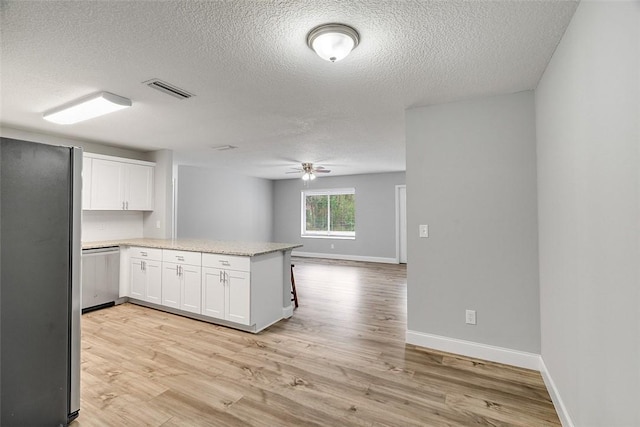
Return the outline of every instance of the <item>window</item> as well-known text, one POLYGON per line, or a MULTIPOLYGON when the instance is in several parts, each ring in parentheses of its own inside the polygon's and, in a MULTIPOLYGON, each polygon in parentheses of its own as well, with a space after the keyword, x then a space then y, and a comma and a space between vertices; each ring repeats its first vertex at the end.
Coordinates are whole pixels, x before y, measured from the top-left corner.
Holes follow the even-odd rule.
POLYGON ((336 189, 332 190, 324 190, 302 191, 302 229, 301 233, 303 237, 355 238, 355 189, 336 189))

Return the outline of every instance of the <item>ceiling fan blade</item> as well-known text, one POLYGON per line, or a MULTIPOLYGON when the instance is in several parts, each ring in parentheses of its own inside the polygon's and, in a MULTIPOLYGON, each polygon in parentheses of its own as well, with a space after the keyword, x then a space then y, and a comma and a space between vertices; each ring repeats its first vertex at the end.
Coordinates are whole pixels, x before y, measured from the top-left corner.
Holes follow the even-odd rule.
POLYGON ((284 173, 286 174, 293 174, 300 173, 303 171, 297 170, 295 171, 288 171, 284 173))
POLYGON ((317 169, 313 171, 316 173, 330 173, 331 171, 332 170, 324 169, 317 169))

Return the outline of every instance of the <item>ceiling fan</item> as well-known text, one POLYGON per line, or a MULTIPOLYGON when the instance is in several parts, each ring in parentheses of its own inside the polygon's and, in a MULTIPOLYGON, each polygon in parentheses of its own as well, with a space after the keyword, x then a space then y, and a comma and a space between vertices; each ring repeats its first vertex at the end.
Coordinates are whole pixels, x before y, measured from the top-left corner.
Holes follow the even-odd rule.
POLYGON ((306 163, 302 163, 302 168, 296 168, 292 171, 286 172, 287 174, 303 172, 302 179, 305 181, 313 180, 316 178, 316 174, 323 173, 328 173, 332 171, 321 166, 316 166, 314 167, 312 163, 308 163, 304 162, 306 163))

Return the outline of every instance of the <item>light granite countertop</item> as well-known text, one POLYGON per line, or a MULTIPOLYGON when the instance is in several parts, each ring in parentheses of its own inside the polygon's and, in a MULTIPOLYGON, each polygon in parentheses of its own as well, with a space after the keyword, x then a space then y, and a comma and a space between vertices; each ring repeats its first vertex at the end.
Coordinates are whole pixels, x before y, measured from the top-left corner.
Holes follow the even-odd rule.
POLYGON ((274 252, 291 250, 303 246, 299 244, 260 242, 231 242, 207 240, 187 239, 161 239, 138 238, 134 239, 127 239, 103 241, 83 242, 82 249, 94 249, 119 246, 134 246, 163 249, 179 250, 188 251, 228 255, 247 256, 254 256, 266 254, 274 252))

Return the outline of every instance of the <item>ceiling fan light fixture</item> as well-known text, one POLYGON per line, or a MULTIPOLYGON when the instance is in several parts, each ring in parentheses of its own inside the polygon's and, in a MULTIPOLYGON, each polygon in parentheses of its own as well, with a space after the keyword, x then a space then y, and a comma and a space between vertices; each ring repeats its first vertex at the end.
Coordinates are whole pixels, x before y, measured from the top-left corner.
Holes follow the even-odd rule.
POLYGON ((307 44, 313 50, 322 58, 328 61, 335 62, 345 58, 359 43, 359 33, 353 28, 344 24, 334 23, 320 25, 310 31, 307 37, 307 44))
POLYGON ((66 104, 44 113, 43 118, 51 122, 59 124, 72 124, 110 113, 125 108, 132 106, 132 100, 107 92, 100 92, 79 99, 66 104))

